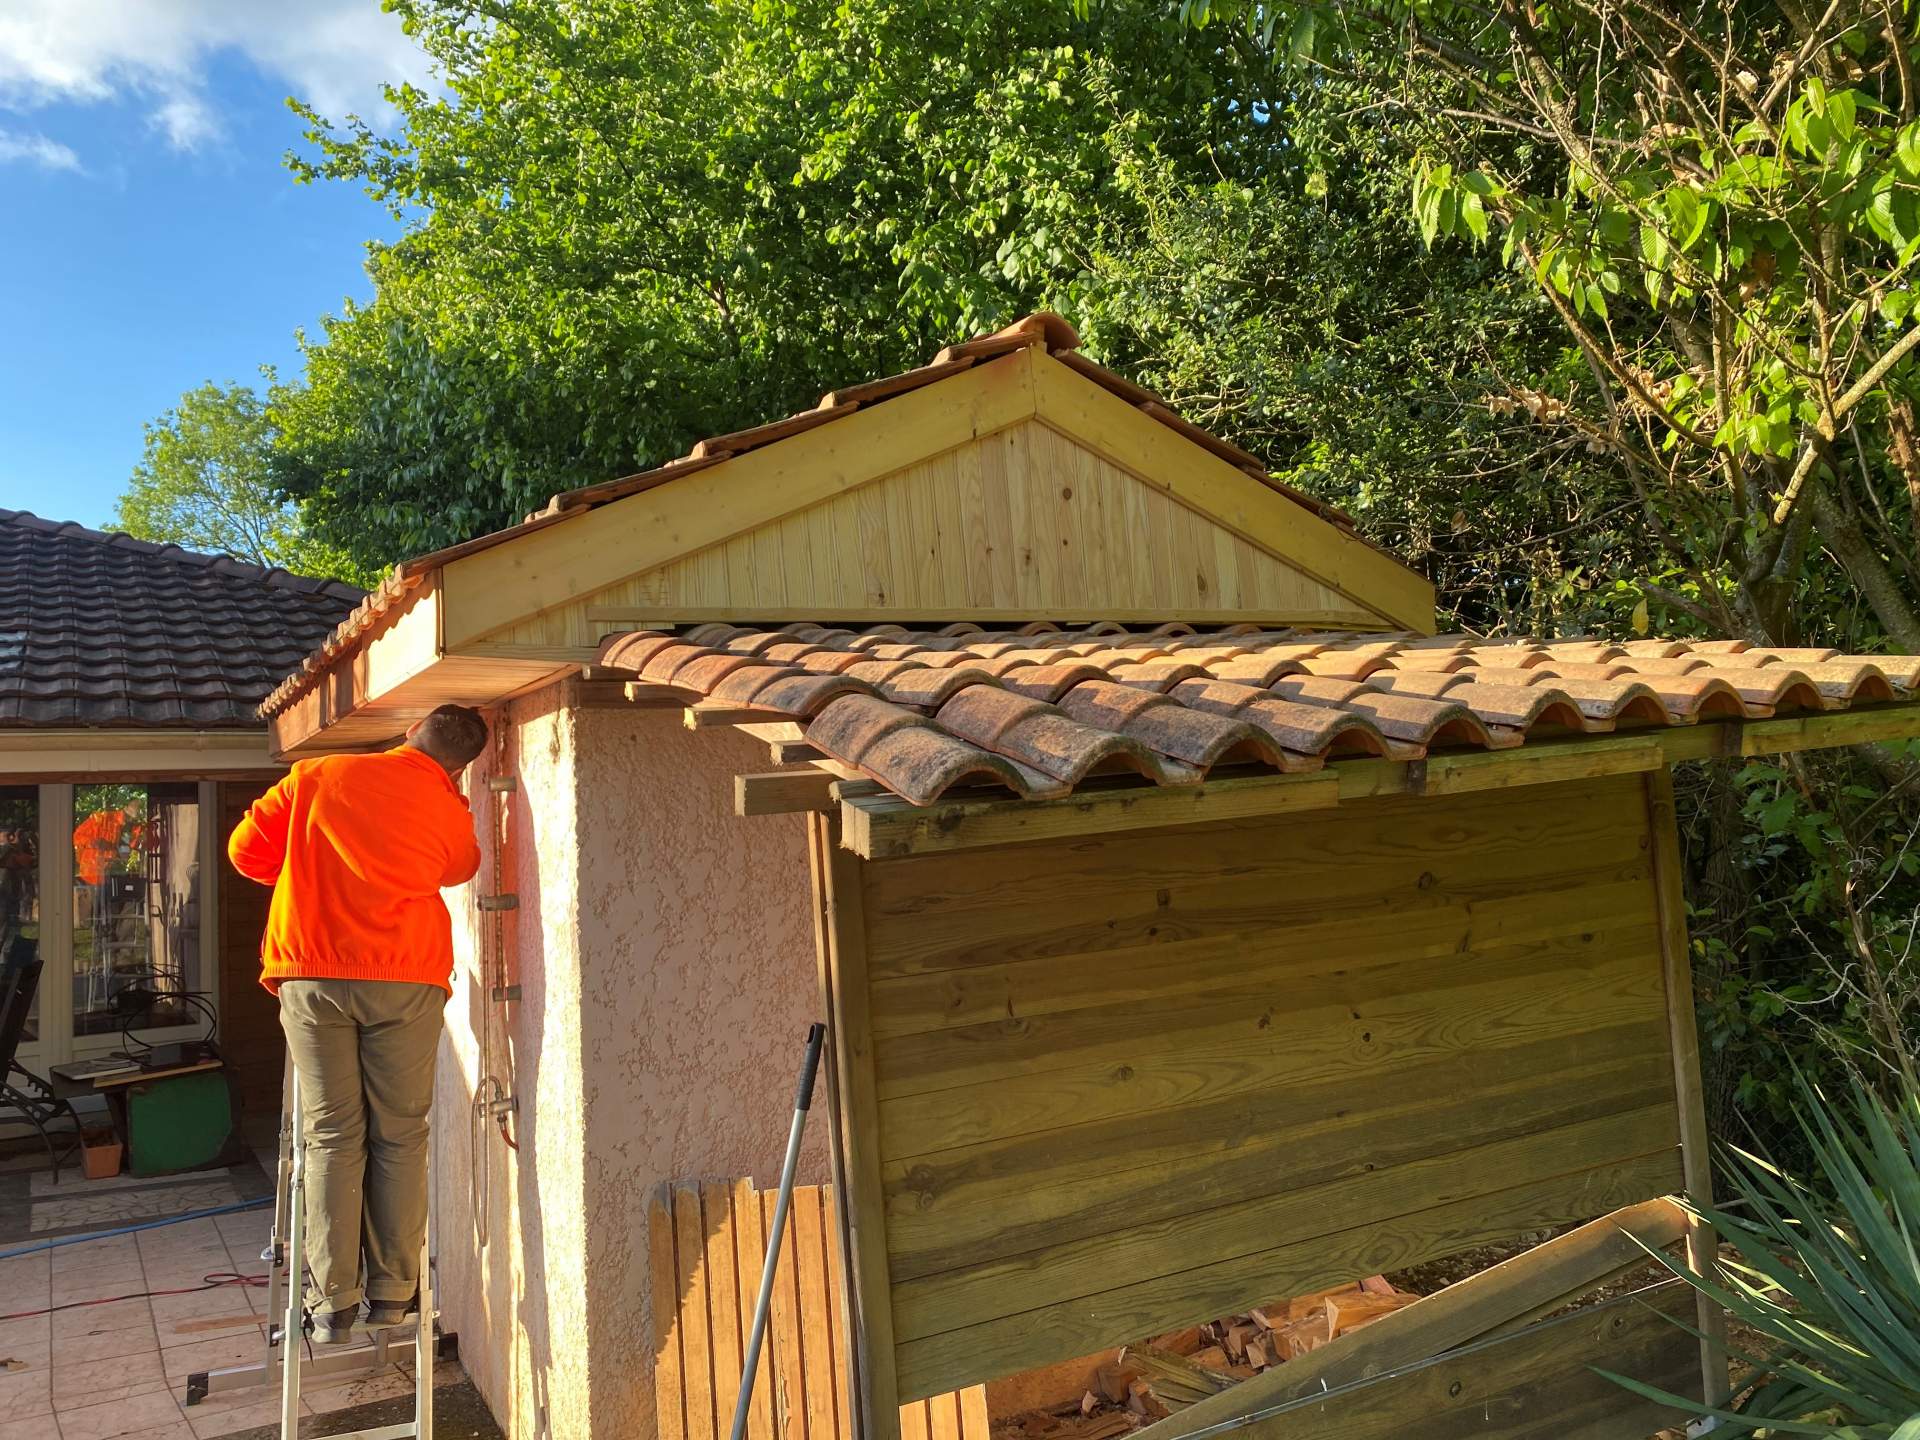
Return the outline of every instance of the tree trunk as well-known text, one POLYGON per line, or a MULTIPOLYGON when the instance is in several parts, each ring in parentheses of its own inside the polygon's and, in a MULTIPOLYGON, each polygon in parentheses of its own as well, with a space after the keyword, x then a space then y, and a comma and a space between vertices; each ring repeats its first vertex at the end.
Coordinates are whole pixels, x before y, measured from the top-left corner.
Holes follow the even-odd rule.
POLYGON ((1861 593, 1894 646, 1907 654, 1920 653, 1920 619, 1886 562, 1861 527, 1858 520, 1831 492, 1825 483, 1816 481, 1809 497, 1821 539, 1838 560, 1861 593))

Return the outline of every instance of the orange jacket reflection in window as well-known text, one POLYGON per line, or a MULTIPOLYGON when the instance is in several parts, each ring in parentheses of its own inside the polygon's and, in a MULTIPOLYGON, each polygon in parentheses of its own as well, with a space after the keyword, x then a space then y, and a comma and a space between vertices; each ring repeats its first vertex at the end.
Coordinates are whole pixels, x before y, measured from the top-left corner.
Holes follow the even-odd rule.
POLYGON ((91 812, 76 828, 73 835, 76 871, 79 879, 90 885, 102 885, 108 871, 118 856, 122 840, 129 828, 130 816, 124 808, 91 812))

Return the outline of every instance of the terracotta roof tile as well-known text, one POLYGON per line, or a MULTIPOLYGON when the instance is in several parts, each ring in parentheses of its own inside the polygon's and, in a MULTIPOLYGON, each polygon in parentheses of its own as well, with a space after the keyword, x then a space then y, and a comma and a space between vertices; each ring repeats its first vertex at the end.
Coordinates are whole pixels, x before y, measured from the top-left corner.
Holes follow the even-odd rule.
POLYGON ((1439 749, 1506 749, 1538 736, 1739 719, 1910 699, 1920 668, 1910 657, 1787 658, 1828 652, 1766 650, 1725 642, 1481 641, 1471 637, 1360 636, 1260 630, 1249 625, 1199 635, 1182 625, 1135 633, 1110 624, 1067 630, 1039 622, 997 632, 970 625, 918 632, 891 625, 860 632, 797 624, 773 632, 713 624, 673 636, 639 634, 612 638, 601 648, 602 663, 652 677, 658 669, 720 701, 747 704, 806 724, 808 742, 919 805, 954 785, 990 783, 1030 798, 1065 793, 1092 774, 1131 770, 1162 784, 1191 783, 1217 767, 1251 765, 1301 772, 1355 754, 1417 759, 1439 749), (1347 674, 1302 673, 1301 662, 1319 657, 1347 674))
POLYGON ((364 592, 339 582, 299 577, 225 556, 207 555, 0 508, 0 727, 123 727, 260 728, 261 699, 363 598, 364 592))

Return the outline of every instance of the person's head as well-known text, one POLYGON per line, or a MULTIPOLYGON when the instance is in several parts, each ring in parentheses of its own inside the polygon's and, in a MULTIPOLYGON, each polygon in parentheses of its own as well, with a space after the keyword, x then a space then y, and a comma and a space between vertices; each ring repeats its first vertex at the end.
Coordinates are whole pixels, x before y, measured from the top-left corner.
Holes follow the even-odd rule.
POLYGON ((406 733, 407 745, 435 759, 451 775, 457 777, 485 748, 488 736, 486 723, 479 711, 469 707, 443 704, 415 722, 406 733))

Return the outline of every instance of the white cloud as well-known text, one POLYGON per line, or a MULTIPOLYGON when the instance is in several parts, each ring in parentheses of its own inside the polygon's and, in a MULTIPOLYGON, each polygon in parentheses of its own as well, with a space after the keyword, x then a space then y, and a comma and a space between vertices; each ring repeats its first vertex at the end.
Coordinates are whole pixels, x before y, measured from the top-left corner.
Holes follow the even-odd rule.
POLYGON ((71 148, 39 134, 21 134, 0 130, 0 165, 19 163, 34 165, 47 169, 77 171, 81 169, 79 158, 71 148))
POLYGON ((376 0, 8 0, 0 9, 0 106, 24 111, 58 102, 94 103, 129 98, 148 108, 151 121, 177 149, 195 149, 220 135, 218 101, 206 88, 208 62, 222 52, 235 52, 331 117, 354 112, 372 117, 383 113, 382 85, 405 81, 425 85, 430 77, 426 58, 376 0))

